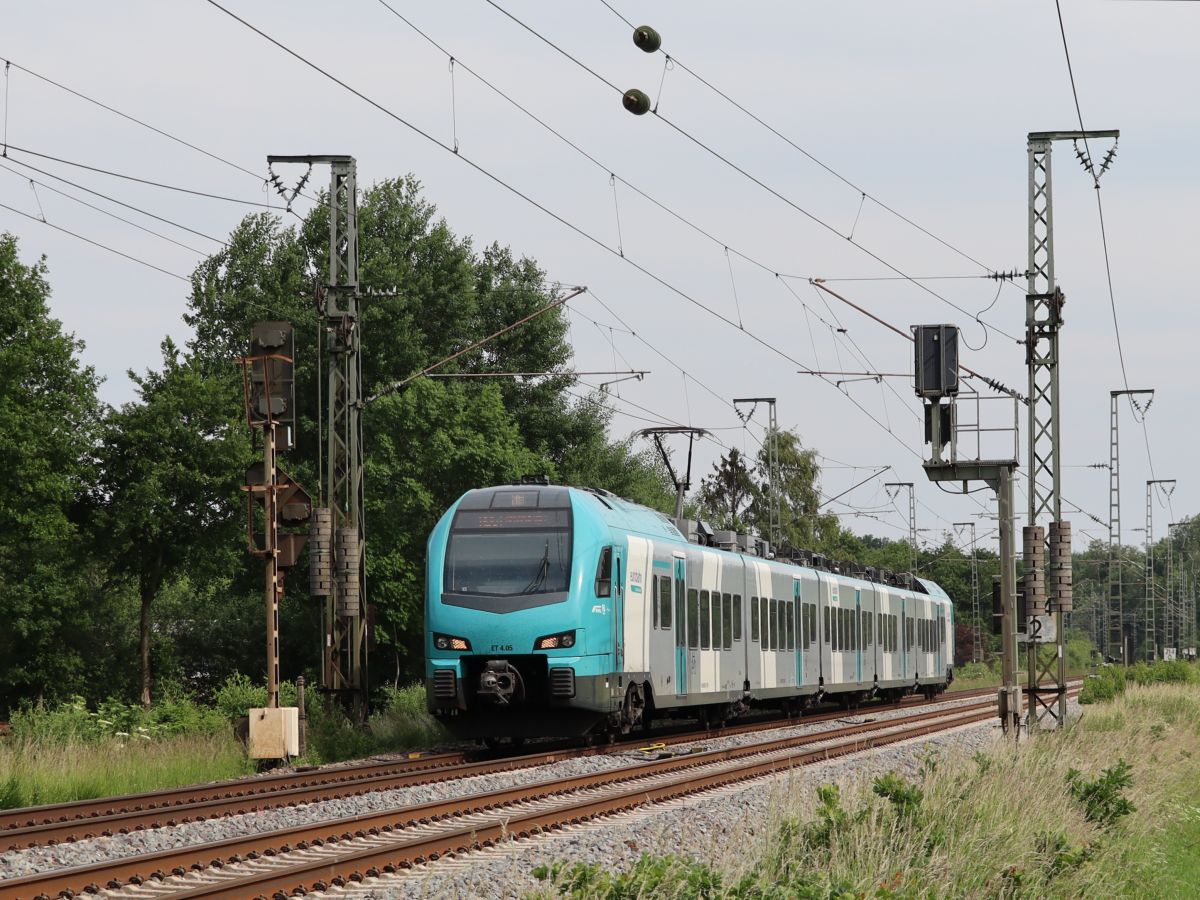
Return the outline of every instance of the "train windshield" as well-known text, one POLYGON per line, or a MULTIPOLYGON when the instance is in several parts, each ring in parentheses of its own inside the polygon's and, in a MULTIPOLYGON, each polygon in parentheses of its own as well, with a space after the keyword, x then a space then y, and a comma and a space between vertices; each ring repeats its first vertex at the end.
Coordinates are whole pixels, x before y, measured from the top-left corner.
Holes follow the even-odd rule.
POLYGON ((571 525, 569 508, 516 510, 459 511, 452 527, 446 555, 444 591, 450 593, 501 597, 560 593, 567 592, 571 565, 571 525))

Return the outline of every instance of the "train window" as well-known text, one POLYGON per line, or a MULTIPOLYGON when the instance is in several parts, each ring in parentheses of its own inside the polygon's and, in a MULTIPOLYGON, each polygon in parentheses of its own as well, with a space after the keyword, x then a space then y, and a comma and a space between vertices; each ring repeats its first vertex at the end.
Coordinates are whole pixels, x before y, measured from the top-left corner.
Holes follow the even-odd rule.
POLYGON ((852 645, 852 649, 858 650, 861 649, 860 618, 859 610, 857 608, 851 611, 852 645))
POLYGON ((652 578, 652 592, 650 602, 652 609, 652 627, 656 629, 659 627, 659 615, 658 600, 660 576, 654 575, 652 578))
POLYGON ((835 607, 832 611, 832 633, 831 650, 836 651, 841 651, 841 631, 840 627, 841 619, 841 610, 835 607))
POLYGON ((601 551, 598 562, 595 581, 595 596, 600 597, 611 597, 612 575, 612 546, 604 546, 601 551))
POLYGON ((688 647, 693 650, 698 648, 699 640, 699 619, 698 590, 693 588, 687 591, 687 623, 688 647))
POLYGON ((863 633, 863 645, 864 649, 869 649, 872 643, 872 636, 873 617, 870 611, 864 611, 862 615, 863 619, 862 623, 863 633))
POLYGON ((817 629, 816 624, 816 604, 808 604, 809 620, 809 625, 808 644, 810 645, 815 641, 817 629))
POLYGON ((770 637, 769 642, 769 650, 777 650, 779 645, 779 634, 778 601, 774 598, 769 598, 769 612, 768 616, 770 637))
POLYGON ((751 628, 751 641, 759 641, 759 597, 755 596, 750 598, 751 628))
POLYGON ((722 646, 722 606, 721 593, 714 591, 711 596, 712 638, 712 649, 719 650, 722 646))
POLYGON ((671 585, 671 579, 666 576, 661 576, 659 580, 659 585, 658 604, 659 612, 655 617, 661 622, 661 626, 666 629, 670 629, 671 625, 671 612, 672 608, 671 585))
POLYGON ((823 619, 824 641, 827 645, 831 643, 830 612, 830 608, 827 606, 823 608, 823 619))
POLYGON ((796 643, 795 626, 795 603, 790 601, 787 605, 787 622, 786 622, 788 650, 795 650, 796 643))
POLYGON ((732 595, 725 592, 722 596, 722 648, 727 650, 732 648, 733 638, 733 614, 732 595))
POLYGON ((733 641, 742 641, 742 632, 743 628, 742 617, 742 596, 736 593, 733 597, 733 641))
POLYGON ((685 626, 686 622, 685 607, 685 593, 682 579, 676 579, 675 607, 675 627, 676 647, 682 647, 686 646, 686 641, 685 626))
POLYGON ((711 628, 710 621, 710 598, 709 591, 705 590, 701 590, 700 595, 700 607, 699 611, 700 633, 700 650, 708 650, 710 647, 711 628))
POLYGON ((761 627, 760 635, 763 650, 769 649, 769 609, 768 598, 760 597, 760 612, 761 627))
POLYGON ((805 647, 810 643, 811 635, 809 624, 808 611, 810 605, 806 603, 801 603, 801 646, 805 647))
POLYGON ((912 649, 914 642, 914 620, 911 618, 906 618, 905 623, 905 637, 906 641, 905 646, 905 651, 912 649))

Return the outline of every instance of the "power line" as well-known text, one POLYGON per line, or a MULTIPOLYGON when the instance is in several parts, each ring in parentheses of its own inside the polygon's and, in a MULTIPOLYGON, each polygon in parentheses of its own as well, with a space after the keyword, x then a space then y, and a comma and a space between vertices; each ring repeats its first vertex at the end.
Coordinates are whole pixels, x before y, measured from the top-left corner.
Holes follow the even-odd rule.
POLYGON ((101 213, 191 252, 201 256, 206 256, 206 253, 151 229, 88 202, 66 192, 32 178, 7 166, 0 164, 0 168, 31 184, 40 186, 47 190, 62 196, 88 208, 101 213))
MULTIPOLYGON (((912 283, 935 298, 971 318, 975 318, 970 312, 921 282, 915 281, 900 269, 849 235, 845 235, 832 225, 772 187, 677 124, 656 109, 652 112, 661 121, 692 143, 834 235, 845 240, 897 275, 912 283)), ((484 0, 488 4, 560 54, 623 96, 623 90, 499 5, 495 0, 484 0)), ((990 328, 1016 343, 1019 338, 989 323, 978 320, 986 328, 990 328)))
MULTIPOLYGON (((123 111, 48 77, 10 60, 5 59, 6 70, 10 66, 63 91, 137 125, 242 173, 249 175, 261 183, 265 183, 265 179, 260 175, 230 160, 137 117, 123 111)), ((287 211, 300 218, 299 214, 288 207, 287 211)), ((316 199, 300 192, 299 196, 309 199, 316 199)))
POLYGON ((95 190, 14 158, 8 157, 9 161, 50 178, 144 215, 224 246, 228 246, 225 241, 127 203, 95 190))
POLYGON ((231 197, 150 180, 97 167, 8 144, 8 150, 13 150, 43 159, 101 174, 159 188, 196 196, 237 204, 275 210, 270 204, 231 197))
POLYGON ((170 271, 147 261, 123 252, 105 244, 74 232, 43 219, 2 203, 0 203, 0 207, 32 220, 116 255, 189 284, 191 279, 170 271))
MULTIPOLYGON (((676 66, 686 72, 717 95, 818 166, 856 192, 864 199, 869 199, 878 206, 958 255, 988 272, 989 276, 995 273, 993 269, 950 242, 932 232, 888 205, 787 136, 690 67, 680 61, 678 57, 660 48, 660 52, 676 66)), ((599 1, 632 30, 637 28, 606 0, 599 1)), ((903 280, 931 280, 910 278, 905 276, 903 280)))
MULTIPOLYGON (((418 127, 394 111, 368 96, 223 6, 215 0, 205 0, 211 5, 292 57, 434 145, 457 158, 494 183, 528 203, 596 246, 624 261, 663 287, 700 309, 746 335, 756 343, 790 363, 806 370, 810 368, 767 340, 747 329, 739 327, 735 322, 634 260, 627 254, 622 256, 616 249, 488 170, 465 154, 418 127)), ((919 459, 921 455, 851 396, 844 394, 855 406, 889 434, 909 453, 919 459)))
MULTIPOLYGON (((1087 159, 1087 169, 1093 180, 1101 234, 1106 278, 1119 362, 1125 389, 1129 391, 1129 385, 1120 330, 1114 290, 1099 177, 1085 135, 1084 142, 1087 159)), ((1065 29, 1060 0, 1055 0, 1056 10, 1073 99, 1081 132, 1086 133, 1065 29)), ((1142 427, 1148 462, 1152 479, 1156 477, 1145 415, 1139 415, 1130 398, 1131 409, 1142 427)))

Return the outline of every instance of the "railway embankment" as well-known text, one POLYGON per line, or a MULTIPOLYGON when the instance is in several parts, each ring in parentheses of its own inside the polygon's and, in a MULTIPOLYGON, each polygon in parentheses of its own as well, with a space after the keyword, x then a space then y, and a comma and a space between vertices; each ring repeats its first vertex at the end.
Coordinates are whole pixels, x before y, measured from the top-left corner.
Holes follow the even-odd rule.
POLYGON ((1194 667, 1157 665, 1133 668, 1110 694, 1115 674, 1102 675, 1102 688, 1064 733, 1043 734, 1014 746, 985 727, 801 770, 754 794, 708 798, 670 822, 660 821, 612 842, 574 840, 532 870, 542 883, 526 893, 541 897, 604 898, 626 896, 833 897, 978 896, 1031 897, 1190 897, 1200 878, 1200 686, 1194 667))

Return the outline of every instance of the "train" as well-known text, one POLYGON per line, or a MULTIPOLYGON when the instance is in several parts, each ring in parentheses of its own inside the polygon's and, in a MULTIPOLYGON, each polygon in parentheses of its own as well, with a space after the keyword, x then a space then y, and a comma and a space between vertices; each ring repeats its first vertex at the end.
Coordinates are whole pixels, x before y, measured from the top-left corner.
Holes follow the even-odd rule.
POLYGON ((459 738, 498 743, 537 737, 606 737, 648 730, 654 720, 688 717, 711 725, 738 717, 753 707, 773 707, 793 714, 826 700, 849 706, 871 698, 894 699, 917 692, 933 697, 953 681, 954 606, 947 593, 931 580, 832 560, 804 551, 778 551, 752 535, 715 531, 703 522, 673 518, 600 489, 549 484, 545 479, 523 479, 520 483, 469 490, 445 512, 428 538, 425 594, 427 709, 459 738))

